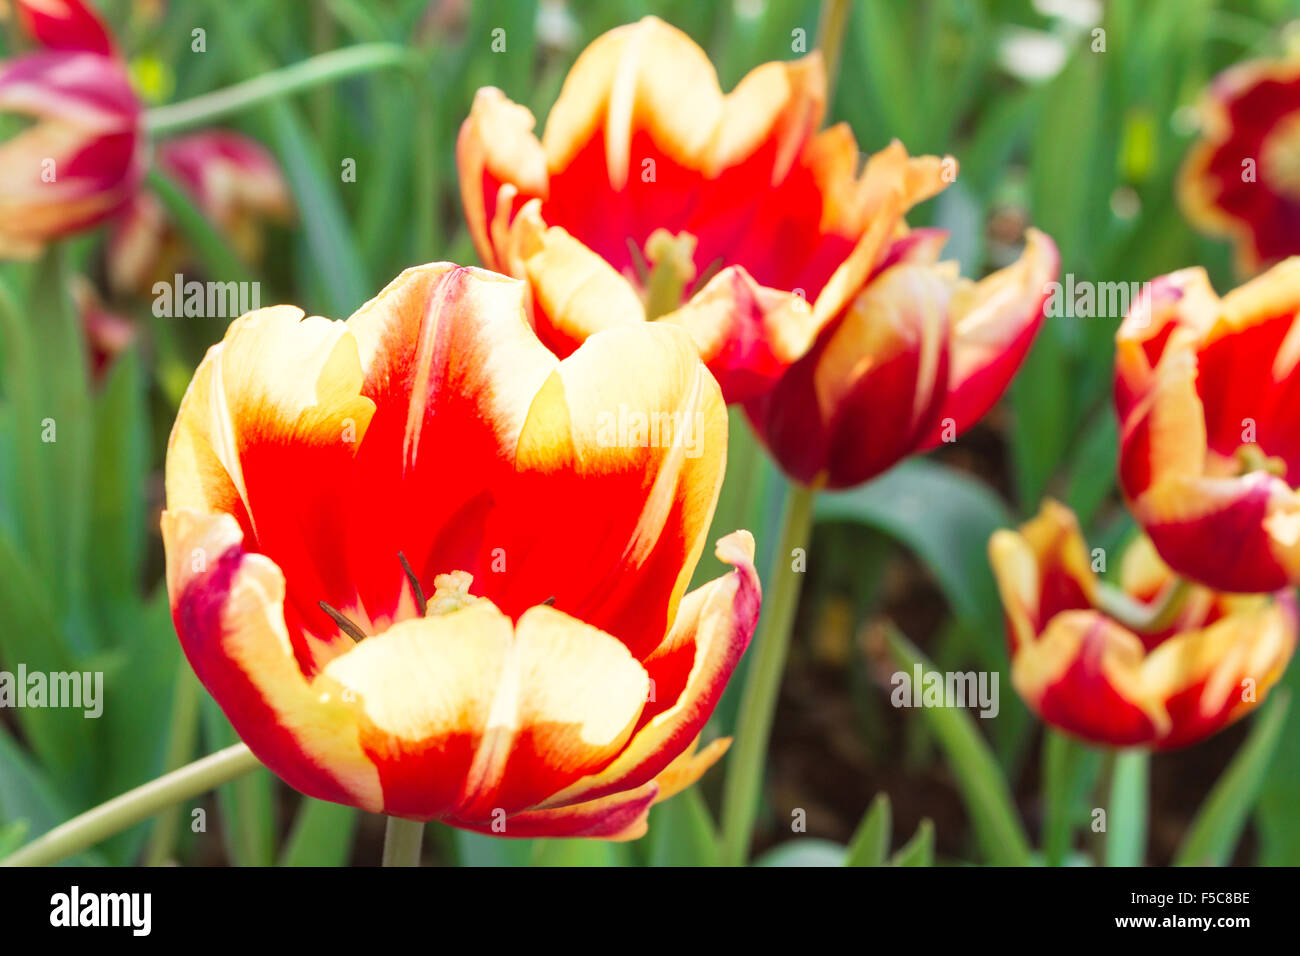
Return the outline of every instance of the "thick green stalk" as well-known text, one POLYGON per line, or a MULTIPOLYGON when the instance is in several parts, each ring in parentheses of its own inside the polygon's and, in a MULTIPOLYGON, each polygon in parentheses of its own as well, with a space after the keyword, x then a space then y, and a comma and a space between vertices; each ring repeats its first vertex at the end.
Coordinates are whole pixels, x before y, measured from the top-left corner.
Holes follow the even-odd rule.
POLYGON ((779 541, 767 579, 764 606, 736 725, 736 738, 730 755, 724 788, 721 862, 725 865, 743 866, 747 860, 758 807, 765 757, 799 597, 802 568, 795 570, 794 552, 798 549, 806 552, 811 526, 815 490, 797 483, 791 485, 787 493, 779 541))
POLYGON ((60 825, 0 861, 0 866, 36 866, 54 864, 78 853, 154 815, 169 806, 206 792, 263 766, 243 743, 227 748, 127 792, 60 825))
POLYGON ((1148 823, 1149 752, 1141 749, 1131 749, 1116 753, 1113 765, 1107 823, 1105 861, 1107 866, 1140 866, 1145 858, 1148 823))
POLYGON ((272 71, 214 92, 149 110, 146 115, 146 125, 153 136, 167 135, 184 129, 206 125, 267 101, 284 98, 297 92, 359 74, 406 64, 412 59, 409 51, 401 45, 389 43, 367 43, 325 53, 286 67, 272 71))
POLYGON ((387 820, 382 860, 383 867, 419 867, 420 856, 425 826, 423 822, 413 821, 390 816, 387 820))

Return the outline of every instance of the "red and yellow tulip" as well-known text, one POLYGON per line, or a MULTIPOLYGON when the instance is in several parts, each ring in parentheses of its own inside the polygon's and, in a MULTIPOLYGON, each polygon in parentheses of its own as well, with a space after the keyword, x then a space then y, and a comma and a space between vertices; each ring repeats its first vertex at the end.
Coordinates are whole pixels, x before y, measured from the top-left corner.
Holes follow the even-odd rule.
MULTIPOLYGON (((687 328, 730 403, 759 395, 808 347, 820 321, 844 304, 844 279, 878 199, 854 178, 857 148, 845 125, 817 134, 824 108, 826 82, 820 55, 760 65, 724 96, 707 56, 688 36, 652 16, 601 35, 579 56, 551 110, 540 142, 533 133, 533 115, 492 87, 480 91, 457 141, 461 191, 470 230, 485 265, 529 281, 538 335, 559 355, 567 355, 596 330, 655 319, 687 328)), ((938 160, 925 167, 937 181, 938 160)))
POLYGON ((1202 269, 1188 269, 1156 279, 1134 305, 1117 334, 1115 401, 1121 426, 1120 481, 1127 503, 1166 562, 1180 573, 1219 590, 1260 593, 1300 582, 1300 428, 1295 415, 1300 389, 1300 259, 1291 259, 1219 299, 1202 269))
POLYGON ((16 0, 20 21, 42 49, 0 64, 0 112, 31 118, 34 123, 0 143, 0 166, 6 173, 0 184, 0 257, 33 256, 49 240, 88 228, 116 214, 131 199, 144 173, 145 142, 140 105, 131 89, 124 64, 117 55, 106 29, 80 0, 16 0))
MULTIPOLYGON (((1013 684, 1029 706, 1046 722, 1088 741, 1119 747, 1142 745, 1163 750, 1191 744, 1212 734, 1256 707, 1283 673, 1296 647, 1297 615, 1294 593, 1285 589, 1270 595, 1230 595, 1194 586, 1169 624, 1151 632, 1136 632, 1103 610, 1102 587, 1072 511, 1049 500, 1037 516, 1017 531, 998 530, 990 541, 990 556, 1007 618, 1013 684)), ((1146 538, 1139 538, 1124 553, 1119 571, 1119 588, 1140 607, 1153 607, 1178 583, 1146 538)))
POLYGON ((1193 224, 1208 232, 1232 238, 1239 270, 1244 276, 1300 252, 1300 60, 1255 60, 1237 65, 1214 78, 1201 106, 1202 137, 1186 157, 1179 181, 1179 194, 1184 211, 1193 224))
POLYGON ((900 214, 916 195, 909 185, 914 168, 896 146, 871 158, 864 179, 881 192, 894 197, 872 227, 872 247, 863 262, 869 264, 845 308, 823 325, 810 351, 790 367, 769 392, 745 404, 748 415, 762 441, 788 475, 807 486, 849 488, 877 476, 907 456, 953 440, 983 417, 1004 391, 1024 359, 1043 318, 1049 283, 1056 277, 1059 261, 1055 246, 1045 234, 1031 229, 1026 250, 1017 262, 977 282, 960 277, 955 263, 937 262, 946 233, 930 229, 908 230, 900 214))
MULTIPOLYGON (((288 221, 293 207, 288 186, 274 157, 262 145, 239 133, 223 130, 207 130, 166 141, 156 148, 156 165, 183 188, 207 219, 224 235, 238 254, 247 261, 257 261, 263 251, 263 221, 288 221)), ((183 266, 187 255, 185 243, 155 196, 141 191, 115 223, 107 252, 108 277, 114 289, 147 292, 157 280, 168 280, 183 266)))
POLYGON ((738 531, 719 542, 717 555, 736 570, 688 594, 683 592, 702 551, 723 473, 727 417, 719 388, 680 329, 646 323, 600 332, 562 361, 543 346, 527 323, 525 285, 499 275, 442 264, 409 269, 345 322, 329 321, 283 305, 239 318, 202 362, 182 403, 168 448, 163 530, 174 619, 187 658, 241 736, 265 764, 303 793, 377 812, 511 836, 638 837, 650 805, 693 781, 726 750, 726 740, 695 750, 702 729, 751 635, 760 602, 750 534, 738 531), (660 431, 610 432, 621 409, 661 424, 660 431))

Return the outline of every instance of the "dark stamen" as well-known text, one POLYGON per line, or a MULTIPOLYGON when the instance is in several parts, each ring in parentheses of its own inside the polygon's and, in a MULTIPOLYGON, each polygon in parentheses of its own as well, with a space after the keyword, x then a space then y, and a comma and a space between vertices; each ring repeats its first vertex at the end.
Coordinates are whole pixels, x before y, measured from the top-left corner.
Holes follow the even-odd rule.
POLYGON ((541 603, 546 606, 554 606, 556 600, 556 596, 552 595, 546 599, 541 603))
POLYGON ((342 613, 323 601, 318 601, 319 607, 329 615, 344 633, 360 644, 367 636, 358 626, 342 613))
POLYGON ((719 257, 709 264, 685 295, 686 300, 690 299, 721 270, 723 263, 723 259, 719 257))
POLYGON ((398 557, 413 590, 418 611, 421 617, 425 616, 427 607, 426 598, 417 577, 403 552, 399 550, 398 557))
POLYGON ((640 248, 637 244, 631 237, 627 237, 626 242, 632 258, 632 264, 637 276, 639 282, 643 287, 647 284, 650 273, 649 267, 640 248))

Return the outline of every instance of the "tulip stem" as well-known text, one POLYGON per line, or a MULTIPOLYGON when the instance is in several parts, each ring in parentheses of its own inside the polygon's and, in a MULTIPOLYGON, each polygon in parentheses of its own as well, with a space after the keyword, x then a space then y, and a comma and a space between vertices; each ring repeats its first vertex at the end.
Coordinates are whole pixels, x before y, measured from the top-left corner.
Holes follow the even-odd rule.
POLYGON ((266 101, 283 98, 292 94, 361 73, 403 65, 411 62, 411 54, 403 45, 385 42, 361 44, 321 54, 219 90, 176 103, 148 110, 145 123, 153 136, 167 135, 188 128, 206 125, 266 101))
POLYGON ((795 557, 795 551, 806 552, 812 520, 815 489, 796 483, 789 487, 783 513, 780 538, 766 582, 767 596, 736 722, 736 740, 729 761, 723 796, 721 863, 731 866, 743 866, 748 858, 761 788, 763 767, 800 591, 800 577, 806 565, 795 557))
POLYGON ((1184 577, 1178 577, 1166 587, 1155 603, 1148 605, 1136 600, 1118 588, 1103 583, 1097 591, 1097 603, 1102 611, 1133 631, 1150 634, 1163 632, 1173 626, 1182 612, 1193 589, 1193 584, 1184 577))
POLYGON ((1132 867, 1142 865, 1146 850, 1148 822, 1149 752, 1136 748, 1117 752, 1112 767, 1105 853, 1105 865, 1132 867))
POLYGON ((419 821, 413 821, 391 816, 387 820, 382 860, 382 866, 387 867, 419 867, 425 824, 419 821))
POLYGON ((226 748, 140 786, 87 811, 49 831, 0 861, 0 866, 37 866, 54 864, 78 853, 156 814, 165 808, 211 790, 263 766, 243 743, 226 748))
POLYGON ((817 46, 822 52, 824 62, 826 79, 826 102, 828 115, 832 104, 840 65, 845 33, 852 6, 850 0, 824 0, 819 18, 817 46))

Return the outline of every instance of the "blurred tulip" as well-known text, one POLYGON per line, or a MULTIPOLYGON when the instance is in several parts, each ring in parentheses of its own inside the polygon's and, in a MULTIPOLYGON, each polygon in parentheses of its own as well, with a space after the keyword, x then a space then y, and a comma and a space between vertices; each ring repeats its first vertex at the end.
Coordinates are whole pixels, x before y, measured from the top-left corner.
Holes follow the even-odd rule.
MULTIPOLYGON (((1165 749, 1188 745, 1215 733, 1262 702, 1286 668, 1296 646, 1297 614, 1294 593, 1284 589, 1272 595, 1231 595, 1193 587, 1167 626, 1139 633, 1121 623, 1104 608, 1114 602, 1103 594, 1107 586, 1094 575, 1088 552, 1073 512, 1049 500, 1037 516, 1016 531, 998 530, 990 541, 990 556, 1006 615, 1014 686, 1034 712, 1051 725, 1092 742, 1118 747, 1141 746, 1165 749)), ((1146 538, 1139 538, 1124 552, 1118 577, 1121 591, 1140 608, 1154 607, 1178 583, 1146 538)))
POLYGON ((117 355, 132 344, 136 335, 135 327, 128 319, 108 309, 90 282, 80 275, 74 279, 72 290, 73 300, 80 315, 90 361, 90 370, 95 381, 101 381, 117 355))
POLYGON ((1294 487, 1300 479, 1300 423, 1295 416, 1300 393, 1300 259, 1290 259, 1219 300, 1201 268, 1183 270, 1155 280, 1134 305, 1117 334, 1115 401, 1121 426, 1120 483, 1129 506, 1166 562, 1180 573, 1222 591, 1264 592, 1300 582, 1300 496, 1294 487))
POLYGON ((88 228, 116 214, 130 199, 143 176, 145 144, 140 105, 131 89, 123 62, 116 56, 107 31, 92 12, 77 0, 17 0, 16 9, 25 28, 45 49, 6 61, 0 67, 0 112, 30 117, 34 123, 0 143, 0 167, 7 173, 0 185, 0 257, 34 256, 47 241, 88 228))
POLYGON ((481 89, 459 136, 457 151, 463 202, 474 241, 486 266, 529 280, 538 336, 562 357, 599 329, 656 319, 687 328, 730 403, 759 395, 809 346, 819 321, 842 305, 844 289, 832 277, 848 269, 875 202, 853 178, 857 145, 844 125, 816 134, 824 110, 825 80, 820 55, 758 66, 724 97, 707 56, 684 34, 652 16, 602 35, 578 57, 549 116, 542 141, 533 134, 534 116, 493 88, 481 89))
MULTIPOLYGON (((264 220, 284 222, 291 218, 293 208, 289 188, 274 157, 260 144, 240 134, 222 130, 211 130, 180 137, 162 144, 157 149, 156 164, 192 198, 201 212, 220 230, 243 260, 255 261, 262 256, 264 220)), ((115 290, 147 293, 158 280, 170 281, 174 273, 183 270, 189 247, 169 219, 157 197, 142 191, 116 222, 108 247, 107 266, 110 283, 115 290)))
POLYGON ((1186 215, 1197 228, 1233 239, 1239 271, 1246 276, 1291 255, 1300 254, 1300 60, 1277 61, 1261 60, 1239 64, 1216 77, 1205 95, 1201 109, 1203 136, 1186 157, 1179 181, 1179 196, 1186 215))
POLYGON ((723 739, 695 753, 695 743, 751 635, 760 603, 751 536, 741 530, 722 539, 716 553, 736 571, 684 595, 703 546, 723 472, 727 418, 719 389, 681 330, 645 324, 602 332, 562 362, 540 343, 527 324, 523 282, 439 263, 408 270, 345 322, 334 322, 285 306, 252 312, 236 321, 200 365, 178 413, 166 458, 167 508, 162 521, 174 621, 191 666, 255 754, 302 793, 372 811, 506 835, 630 838, 643 834, 648 807, 696 779, 727 747, 723 739), (616 408, 684 424, 657 444, 608 431, 616 408))

